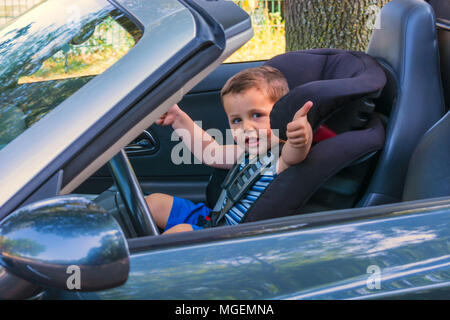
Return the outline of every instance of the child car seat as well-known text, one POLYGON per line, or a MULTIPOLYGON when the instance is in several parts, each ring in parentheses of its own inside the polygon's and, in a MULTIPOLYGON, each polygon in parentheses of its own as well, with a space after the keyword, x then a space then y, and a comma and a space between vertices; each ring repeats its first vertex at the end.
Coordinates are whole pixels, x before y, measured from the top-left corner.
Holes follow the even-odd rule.
MULTIPOLYGON (((384 141, 384 128, 380 119, 372 112, 375 106, 372 101, 380 92, 387 81, 383 70, 374 59, 364 53, 334 49, 318 49, 285 53, 273 58, 265 63, 280 70, 287 79, 290 90, 288 94, 276 102, 270 115, 272 128, 279 129, 280 138, 286 141, 286 126, 292 119, 296 111, 310 99, 315 104, 308 114, 308 120, 314 130, 327 119, 336 118, 334 129, 339 133, 332 138, 321 141, 313 145, 307 158, 301 163, 285 170, 279 174, 247 212, 242 221, 247 222, 295 214, 325 181, 349 164, 382 148, 384 141)), ((219 182, 224 173, 216 170, 208 187, 208 204, 213 204, 218 196, 219 182)))

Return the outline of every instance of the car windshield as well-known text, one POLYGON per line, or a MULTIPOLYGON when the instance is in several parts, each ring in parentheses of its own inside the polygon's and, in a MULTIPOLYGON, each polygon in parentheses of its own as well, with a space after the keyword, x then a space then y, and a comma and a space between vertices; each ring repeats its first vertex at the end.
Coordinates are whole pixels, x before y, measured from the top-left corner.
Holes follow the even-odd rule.
POLYGON ((70 96, 95 76, 101 73, 117 61, 131 49, 141 37, 141 32, 129 19, 106 0, 82 0, 75 2, 68 0, 50 0, 42 3, 0 29, 0 149, 38 121, 70 96))

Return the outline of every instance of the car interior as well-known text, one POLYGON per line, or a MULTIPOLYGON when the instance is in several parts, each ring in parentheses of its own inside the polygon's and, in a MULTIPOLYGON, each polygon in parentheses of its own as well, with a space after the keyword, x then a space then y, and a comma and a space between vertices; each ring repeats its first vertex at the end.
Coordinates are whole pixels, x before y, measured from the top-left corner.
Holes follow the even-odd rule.
MULTIPOLYGON (((102 213, 108 220, 99 220, 98 224, 113 228, 122 242, 125 276, 117 285, 127 280, 129 255, 147 251, 178 248, 187 244, 201 244, 205 241, 240 240, 244 237, 274 232, 295 231, 306 226, 320 226, 359 219, 391 215, 397 211, 406 212, 415 210, 419 207, 434 208, 443 204, 447 211, 450 192, 450 146, 447 141, 450 133, 450 67, 450 2, 439 0, 391 0, 381 11, 379 28, 375 29, 366 53, 333 49, 314 49, 287 53, 265 61, 222 64, 184 96, 178 105, 193 119, 200 122, 203 129, 216 129, 227 137, 229 124, 221 103, 220 92, 227 79, 244 69, 264 65, 276 66, 288 78, 290 93, 277 102, 271 114, 272 126, 280 129, 282 139, 285 127, 299 107, 307 100, 314 100, 316 108, 307 116, 316 132, 314 144, 307 160, 286 170, 275 179, 251 208, 240 226, 154 237, 163 231, 157 229, 143 196, 156 192, 169 194, 214 206, 227 172, 199 164, 191 154, 188 163, 177 164, 172 161, 172 154, 180 142, 171 127, 151 126, 70 194, 54 198, 63 204, 66 199, 83 199, 81 204, 99 216, 96 204, 115 217, 102 213), (319 138, 319 133, 324 127, 332 133, 331 137, 319 138), (282 218, 266 223, 267 219, 282 218)), ((0 269, 2 286, 10 296, 22 296, 21 291, 40 295, 35 284, 0 269)), ((44 194, 59 194, 62 176, 58 171, 36 193, 25 200, 29 203, 46 206, 44 194)), ((23 121, 24 113, 10 112, 7 121, 17 121, 20 131, 33 123, 23 121)), ((38 104, 43 104, 39 84, 22 84, 35 89, 33 96, 38 104)), ((20 133, 7 132, 0 136, 0 148, 20 133)), ((71 79, 59 81, 59 86, 83 85, 71 79)), ((112 269, 96 268, 109 277, 112 269)), ((88 223, 92 234, 97 233, 96 225, 88 223)), ((60 218, 52 212, 48 217, 55 221, 60 218)), ((86 230, 84 215, 79 225, 86 230)), ((24 201, 23 214, 27 213, 27 205, 24 201)), ((27 264, 27 271, 36 272, 27 264)), ((111 237, 113 246, 118 242, 111 237)))
MULTIPOLYGON (((301 168, 292 168, 291 180, 280 177, 279 183, 271 186, 255 204, 252 212, 260 212, 247 221, 254 221, 288 215, 349 208, 366 207, 449 195, 449 162, 450 151, 445 139, 449 132, 449 79, 448 70, 450 55, 449 6, 442 1, 404 1, 394 0, 381 9, 381 27, 374 30, 368 49, 366 53, 377 61, 384 72, 386 81, 381 92, 377 88, 360 92, 344 103, 343 108, 317 121, 338 132, 336 137, 316 143, 315 147, 323 156, 323 162, 315 163, 318 177, 310 188, 301 195, 301 182, 295 174, 301 174, 301 168), (286 187, 297 190, 297 194, 290 194, 278 201, 286 203, 286 210, 281 213, 266 204, 274 202, 269 190, 286 187), (349 156, 339 145, 352 145, 353 136, 364 136, 369 143, 349 156), (339 150, 346 156, 340 159, 336 154, 339 150), (332 157, 339 159, 331 168, 332 157)), ((125 149, 144 195, 159 192, 186 198, 195 202, 202 201, 213 206, 221 182, 227 173, 201 164, 174 164, 171 160, 171 152, 179 141, 173 138, 171 128, 153 125, 125 149)), ((229 64, 223 64, 183 97, 179 105, 192 119, 200 121, 203 129, 218 128, 225 136, 228 123, 220 101, 220 90, 228 78, 246 68, 274 63, 272 59, 268 62, 261 61, 229 64)), ((81 185, 74 193, 87 194, 109 211, 114 212, 121 224, 128 224, 122 199, 111 177, 111 165, 102 168, 81 185)), ((128 237, 135 237, 133 228, 129 227, 128 237)))

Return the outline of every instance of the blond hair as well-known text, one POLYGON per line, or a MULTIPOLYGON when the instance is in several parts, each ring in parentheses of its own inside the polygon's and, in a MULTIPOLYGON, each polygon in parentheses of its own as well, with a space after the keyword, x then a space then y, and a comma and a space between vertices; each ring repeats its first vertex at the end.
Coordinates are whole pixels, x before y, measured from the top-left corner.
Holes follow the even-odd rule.
POLYGON ((223 103, 223 97, 228 94, 240 94, 252 88, 257 89, 266 94, 271 101, 275 103, 289 91, 287 80, 279 70, 273 67, 267 66, 250 68, 243 70, 236 74, 227 81, 221 91, 221 98, 223 103))

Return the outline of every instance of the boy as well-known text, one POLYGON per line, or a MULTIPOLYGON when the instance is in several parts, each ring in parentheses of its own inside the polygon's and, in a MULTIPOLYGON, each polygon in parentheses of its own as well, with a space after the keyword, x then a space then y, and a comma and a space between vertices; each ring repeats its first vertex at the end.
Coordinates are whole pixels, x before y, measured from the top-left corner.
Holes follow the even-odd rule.
MULTIPOLYGON (((205 164, 217 168, 230 169, 245 154, 247 159, 266 154, 281 142, 284 144, 281 154, 254 184, 243 199, 234 205, 225 215, 226 224, 239 223, 246 211, 275 176, 290 166, 297 164, 305 159, 310 149, 312 141, 312 130, 307 119, 307 114, 313 104, 310 100, 296 113, 293 119, 287 126, 287 141, 280 141, 273 133, 270 127, 270 113, 275 103, 290 90, 286 80, 279 70, 267 66, 243 70, 228 80, 221 91, 221 98, 236 144, 228 145, 220 145, 209 135, 195 124, 191 118, 176 105, 172 106, 156 123, 160 125, 170 125, 179 135, 192 153, 205 164), (201 148, 194 148, 194 141, 202 141, 201 148), (211 156, 204 155, 206 148, 210 151, 211 156)), ((170 196, 165 194, 156 193, 147 196, 146 201, 158 226, 165 229, 165 233, 171 233, 189 231, 203 228, 197 222, 211 213, 211 209, 202 203, 195 204, 188 200, 170 196)))

